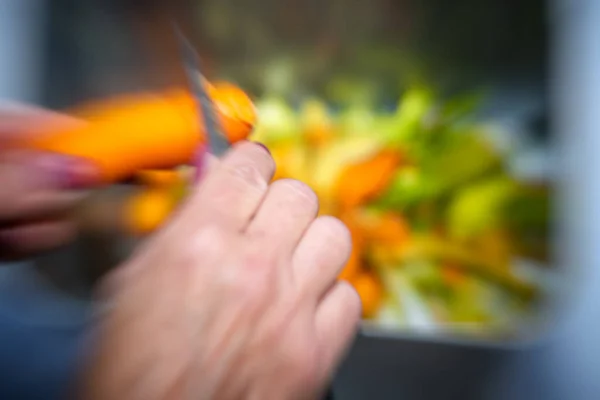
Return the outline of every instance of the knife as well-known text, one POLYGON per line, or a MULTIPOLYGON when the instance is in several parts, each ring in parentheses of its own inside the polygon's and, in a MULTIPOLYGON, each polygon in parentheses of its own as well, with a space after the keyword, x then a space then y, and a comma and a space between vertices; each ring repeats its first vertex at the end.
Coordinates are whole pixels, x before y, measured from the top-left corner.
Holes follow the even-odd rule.
POLYGON ((219 158, 230 148, 230 144, 223 133, 215 111, 215 106, 209 95, 205 84, 205 80, 201 72, 200 57, 192 45, 182 32, 178 26, 174 23, 174 28, 179 43, 181 55, 192 93, 196 101, 198 109, 200 115, 207 134, 207 147, 210 152, 219 158))

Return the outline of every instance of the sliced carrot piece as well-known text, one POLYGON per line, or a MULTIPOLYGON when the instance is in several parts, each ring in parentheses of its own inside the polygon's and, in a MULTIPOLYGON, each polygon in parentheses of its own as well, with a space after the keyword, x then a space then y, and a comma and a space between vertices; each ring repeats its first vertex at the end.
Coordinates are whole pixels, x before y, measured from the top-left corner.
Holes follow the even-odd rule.
POLYGON ((352 252, 346 265, 340 274, 338 278, 341 280, 352 281, 354 277, 358 275, 361 271, 361 249, 359 249, 357 245, 353 245, 352 252))
POLYGON ((398 246, 406 243, 410 236, 410 228, 406 221, 399 214, 392 212, 380 212, 372 213, 368 212, 358 213, 358 218, 367 240, 373 241, 379 244, 398 246))
POLYGON ((336 186, 340 205, 345 209, 353 208, 382 193, 384 189, 388 186, 396 170, 401 162, 401 158, 398 152, 390 150, 382 150, 372 158, 365 161, 348 166, 343 170, 338 178, 336 186))
POLYGON ((375 316, 380 307, 383 297, 383 287, 381 283, 373 274, 365 272, 354 278, 352 284, 358 293, 362 301, 363 313, 363 318, 371 318, 375 316))
POLYGON ((352 251, 345 267, 339 276, 339 279, 343 280, 352 281, 362 270, 362 265, 365 248, 365 239, 361 227, 356 222, 352 213, 344 213, 340 218, 346 225, 350 232, 352 239, 352 251))
POLYGON ((153 169, 151 170, 145 170, 139 171, 136 175, 136 177, 140 183, 147 185, 154 186, 172 186, 180 182, 183 178, 181 173, 179 170, 173 169, 165 170, 153 169))
POLYGON ((146 189, 135 195, 128 201, 125 210, 125 225, 131 234, 138 235, 144 235, 152 232, 162 225, 171 213, 175 205, 175 203, 169 191, 152 188, 146 189))
POLYGON ((442 278, 447 284, 453 286, 458 285, 465 280, 465 272, 451 265, 444 265, 441 269, 442 278))

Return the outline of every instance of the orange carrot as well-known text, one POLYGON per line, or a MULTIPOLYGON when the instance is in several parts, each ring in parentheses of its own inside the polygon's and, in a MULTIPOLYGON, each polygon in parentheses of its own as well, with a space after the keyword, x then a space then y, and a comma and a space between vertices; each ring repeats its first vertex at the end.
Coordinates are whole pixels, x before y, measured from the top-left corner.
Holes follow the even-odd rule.
POLYGON ((338 277, 338 279, 343 280, 350 281, 361 272, 362 268, 362 262, 361 257, 363 254, 363 248, 362 244, 353 238, 353 246, 351 254, 348 260, 346 265, 338 277))
POLYGON ((150 170, 142 170, 137 172, 136 177, 139 182, 145 185, 156 187, 168 187, 173 186, 183 180, 184 178, 182 175, 181 171, 174 169, 162 169, 160 170, 154 169, 150 170))
POLYGON ((175 206, 175 202, 168 190, 151 188, 143 190, 131 197, 128 201, 125 208, 125 225, 129 233, 136 235, 144 235, 152 232, 162 225, 172 212, 175 206))
MULTIPOLYGON (((109 183, 130 177, 140 170, 170 168, 190 162, 199 143, 205 139, 200 123, 201 117, 193 97, 186 90, 174 90, 160 94, 141 94, 124 96, 97 103, 93 103, 73 111, 73 115, 81 118, 86 123, 66 129, 64 124, 46 127, 36 135, 20 144, 31 148, 80 157, 93 162, 98 168, 100 182, 109 183)), ((241 89, 229 84, 220 84, 209 88, 224 133, 231 142, 242 140, 249 135, 256 121, 256 115, 252 101, 241 89)))
POLYGON ((362 259, 365 248, 365 244, 363 234, 361 227, 357 225, 353 217, 350 213, 346 213, 339 218, 346 224, 351 234, 352 240, 352 250, 350 256, 346 265, 337 278, 341 280, 352 281, 357 275, 361 273, 363 268, 362 259))
POLYGON ((465 277, 465 273, 458 268, 451 265, 445 265, 441 267, 441 272, 443 280, 448 284, 454 286, 459 284, 464 281, 465 277))
POLYGON ((337 189, 340 205, 345 209, 352 208, 381 193, 388 185, 401 161, 400 155, 396 152, 388 150, 383 150, 370 159, 359 163, 348 166, 340 175, 337 182, 337 189))
POLYGON ((402 245, 408 241, 410 234, 410 229, 407 223, 399 214, 392 212, 385 212, 381 213, 362 213, 357 216, 368 240, 382 244, 392 245, 397 247, 402 245))
POLYGON ((362 303, 362 311, 363 317, 368 318, 374 317, 378 311, 382 302, 384 293, 383 287, 378 279, 373 274, 365 272, 354 278, 351 282, 361 299, 362 303))

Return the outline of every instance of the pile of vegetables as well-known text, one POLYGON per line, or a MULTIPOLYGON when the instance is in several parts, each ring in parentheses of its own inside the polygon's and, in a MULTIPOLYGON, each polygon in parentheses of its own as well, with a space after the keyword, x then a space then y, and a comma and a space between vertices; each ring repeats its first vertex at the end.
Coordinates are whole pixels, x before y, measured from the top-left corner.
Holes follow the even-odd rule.
MULTIPOLYGON (((548 189, 545 184, 522 182, 510 176, 506 167, 507 154, 496 149, 485 133, 494 127, 472 118, 481 97, 470 95, 441 100, 428 88, 416 87, 404 92, 394 111, 386 112, 355 103, 337 110, 318 98, 309 99, 294 107, 278 95, 266 96, 257 102, 258 122, 251 139, 266 143, 277 163, 276 178, 296 178, 308 183, 319 196, 322 213, 336 216, 346 223, 353 235, 353 252, 340 277, 349 281, 362 297, 364 318, 378 325, 414 329, 448 329, 473 332, 509 332, 531 309, 540 295, 540 285, 513 268, 515 258, 528 258, 546 262, 548 234, 548 189)), ((131 201, 126 215, 132 232, 143 235, 159 227, 184 195, 189 170, 175 171, 145 171, 140 177, 145 186, 131 201)))
POLYGON ((547 261, 548 219, 548 189, 545 184, 521 182, 509 175, 506 163, 509 156, 496 148, 486 134, 493 126, 472 118, 483 97, 469 94, 442 100, 429 88, 415 87, 405 91, 395 110, 386 113, 358 102, 333 111, 331 106, 318 99, 308 99, 296 108, 279 96, 267 96, 258 103, 259 123, 252 137, 268 145, 277 163, 277 178, 290 177, 306 181, 319 195, 323 213, 335 215, 345 222, 352 232, 354 248, 351 258, 341 275, 355 286, 363 301, 364 317, 379 324, 410 328, 467 330, 478 332, 508 332, 531 308, 540 295, 538 282, 525 279, 514 267, 514 260, 520 257, 547 261))

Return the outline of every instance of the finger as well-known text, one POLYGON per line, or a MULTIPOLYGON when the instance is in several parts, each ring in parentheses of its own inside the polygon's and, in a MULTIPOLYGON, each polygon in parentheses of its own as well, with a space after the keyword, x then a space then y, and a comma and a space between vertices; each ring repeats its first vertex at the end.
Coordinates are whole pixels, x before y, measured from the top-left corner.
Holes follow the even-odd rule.
POLYGON ((26 222, 53 218, 67 215, 76 209, 77 205, 82 202, 88 193, 83 192, 65 191, 61 192, 55 191, 45 191, 26 195, 16 203, 7 203, 0 211, 0 219, 2 222, 0 226, 4 226, 18 224, 26 222))
POLYGON ((336 218, 325 216, 316 219, 310 226, 302 238, 293 255, 293 265, 295 278, 302 290, 306 290, 314 293, 319 297, 330 288, 348 260, 352 245, 350 233, 344 224, 336 218))
POLYGON ((97 168, 87 161, 77 158, 52 153, 22 150, 14 150, 0 153, 0 177, 3 184, 3 194, 22 196, 25 192, 43 189, 67 189, 90 186, 94 184, 97 176, 97 168))
POLYGON ((297 245, 305 231, 318 213, 318 200, 316 194, 305 184, 297 180, 283 179, 274 182, 269 188, 267 193, 255 216, 248 226, 246 233, 249 237, 254 238, 260 243, 264 244, 263 248, 291 257, 297 245))
POLYGON ((0 222, 7 222, 24 219, 38 219, 56 212, 61 212, 78 201, 84 195, 68 189, 79 187, 83 187, 95 180, 95 168, 85 162, 51 154, 44 154, 28 152, 11 152, 5 155, 4 162, 0 164, 0 180, 3 186, 0 192, 0 222))
POLYGON ((59 124, 63 125, 67 128, 72 126, 75 127, 86 122, 76 118, 34 106, 10 101, 0 101, 0 143, 16 140, 21 140, 28 137, 37 136, 35 137, 43 136, 47 125, 51 124, 54 128, 59 124))
POLYGON ((315 317, 315 324, 319 341, 322 356, 320 366, 321 376, 330 378, 332 374, 344 356, 355 336, 359 326, 361 311, 361 304, 359 296, 350 284, 344 281, 338 281, 329 291, 318 306, 315 317))
POLYGON ((193 219, 195 226, 199 223, 214 223, 232 230, 243 230, 256 211, 266 192, 275 168, 273 160, 269 153, 260 146, 249 142, 242 142, 234 146, 217 165, 207 171, 186 204, 185 211, 182 211, 180 221, 186 223, 193 219))
POLYGON ((14 259, 26 256, 32 254, 47 251, 69 242, 76 236, 76 228, 74 224, 66 221, 51 221, 49 222, 43 222, 27 225, 22 225, 12 228, 0 229, 0 258, 5 259, 14 259))

